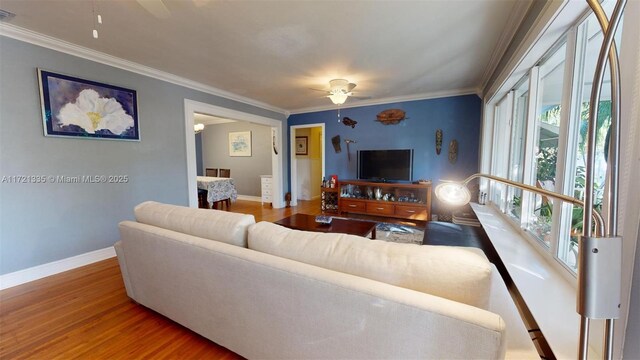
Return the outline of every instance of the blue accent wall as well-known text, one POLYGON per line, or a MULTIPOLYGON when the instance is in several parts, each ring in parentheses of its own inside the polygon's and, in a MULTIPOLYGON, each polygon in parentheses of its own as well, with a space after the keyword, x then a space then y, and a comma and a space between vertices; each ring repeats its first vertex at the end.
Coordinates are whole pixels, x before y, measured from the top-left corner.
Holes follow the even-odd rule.
MULTIPOLYGON (((460 96, 376 105, 341 109, 341 118, 348 117, 359 122, 354 129, 337 122, 337 110, 290 115, 288 122, 288 126, 318 123, 325 123, 326 175, 337 174, 339 179, 355 179, 357 175, 357 151, 376 149, 414 149, 413 179, 431 179, 435 185, 442 179, 461 179, 479 171, 479 150, 481 115, 481 99, 475 95, 460 96), (396 125, 385 125, 375 120, 380 111, 395 108, 405 110, 407 119, 396 125), (451 164, 448 159, 449 142, 455 138, 458 142, 458 158, 456 164, 451 164), (437 156, 435 146, 435 131, 442 128, 443 134, 442 152, 437 156), (340 135, 342 152, 335 152, 330 139, 336 135, 340 135), (350 144, 351 161, 348 161, 345 139, 356 140, 356 144, 350 144)), ((438 201, 432 197, 434 210, 438 210, 438 201)))

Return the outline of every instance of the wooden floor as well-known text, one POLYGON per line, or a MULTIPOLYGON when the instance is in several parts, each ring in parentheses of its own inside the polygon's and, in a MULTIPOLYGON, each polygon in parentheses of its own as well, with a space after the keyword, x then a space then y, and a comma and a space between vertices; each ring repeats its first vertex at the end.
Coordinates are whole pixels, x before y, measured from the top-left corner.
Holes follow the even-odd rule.
MULTIPOLYGON (((117 260, 113 258, 36 281, 0 291, 0 359, 138 359, 142 358, 165 359, 237 359, 241 357, 170 320, 130 300, 126 294, 117 260)), ((320 214, 319 201, 301 201, 297 207, 277 209, 255 202, 239 200, 231 205, 231 211, 255 215, 256 221, 276 221, 297 212, 312 214, 320 214)))
MULTIPOLYGON (((150 310, 131 301, 126 295, 117 259, 113 258, 36 281, 0 291, 0 359, 137 359, 142 358, 165 359, 235 359, 241 357, 150 310)), ((297 207, 277 209, 255 202, 239 200, 231 205, 231 211, 255 215, 256 221, 276 221, 298 212, 314 215, 320 213, 320 201, 300 201, 297 207)))
POLYGON ((143 358, 166 359, 235 359, 242 358, 228 350, 215 344, 166 318, 130 300, 126 295, 117 260, 113 258, 0 292, 0 359, 138 359, 143 358))
POLYGON ((275 209, 268 205, 262 205, 257 202, 239 200, 231 205, 230 211, 235 212, 254 215, 256 222, 263 221, 273 222, 289 216, 295 213, 301 213, 313 215, 321 214, 320 205, 320 199, 307 201, 298 200, 298 205, 294 207, 275 209))

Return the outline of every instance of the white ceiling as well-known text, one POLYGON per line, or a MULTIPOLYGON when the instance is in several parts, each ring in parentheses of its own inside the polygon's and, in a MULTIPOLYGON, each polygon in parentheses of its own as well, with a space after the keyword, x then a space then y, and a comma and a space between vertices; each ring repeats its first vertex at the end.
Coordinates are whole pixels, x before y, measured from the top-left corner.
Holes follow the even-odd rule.
MULTIPOLYGON (((17 15, 10 24, 131 61, 292 112, 331 106, 330 101, 309 88, 327 88, 329 79, 344 78, 357 84, 356 95, 373 97, 369 103, 392 98, 426 98, 434 95, 477 92, 488 76, 532 0, 381 1, 262 1, 164 0, 171 15, 165 19, 156 18, 132 0, 103 1, 1 0, 0 7, 17 15), (92 39, 94 3, 104 22, 98 26, 99 39, 92 39)), ((344 105, 356 104, 352 98, 344 105)))

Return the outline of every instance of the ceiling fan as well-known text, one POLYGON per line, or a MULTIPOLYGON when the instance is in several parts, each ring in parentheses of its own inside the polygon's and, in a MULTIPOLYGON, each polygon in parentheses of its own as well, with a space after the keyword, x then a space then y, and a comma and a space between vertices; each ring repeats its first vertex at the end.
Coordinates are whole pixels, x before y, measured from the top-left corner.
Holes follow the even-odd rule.
POLYGON ((334 104, 339 105, 344 104, 347 98, 359 99, 360 100, 368 99, 371 97, 359 97, 353 95, 353 89, 357 86, 355 83, 351 83, 345 79, 334 79, 329 82, 329 90, 313 89, 311 90, 321 91, 327 93, 326 97, 328 97, 334 104))

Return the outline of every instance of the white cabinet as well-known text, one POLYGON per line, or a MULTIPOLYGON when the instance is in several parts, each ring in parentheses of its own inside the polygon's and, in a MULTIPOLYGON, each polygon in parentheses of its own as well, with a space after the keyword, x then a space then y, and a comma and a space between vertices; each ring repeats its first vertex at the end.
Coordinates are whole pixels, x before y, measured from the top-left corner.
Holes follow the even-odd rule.
POLYGON ((272 176, 270 175, 262 175, 260 176, 261 180, 261 202, 262 204, 267 203, 272 203, 273 201, 273 183, 272 176))

